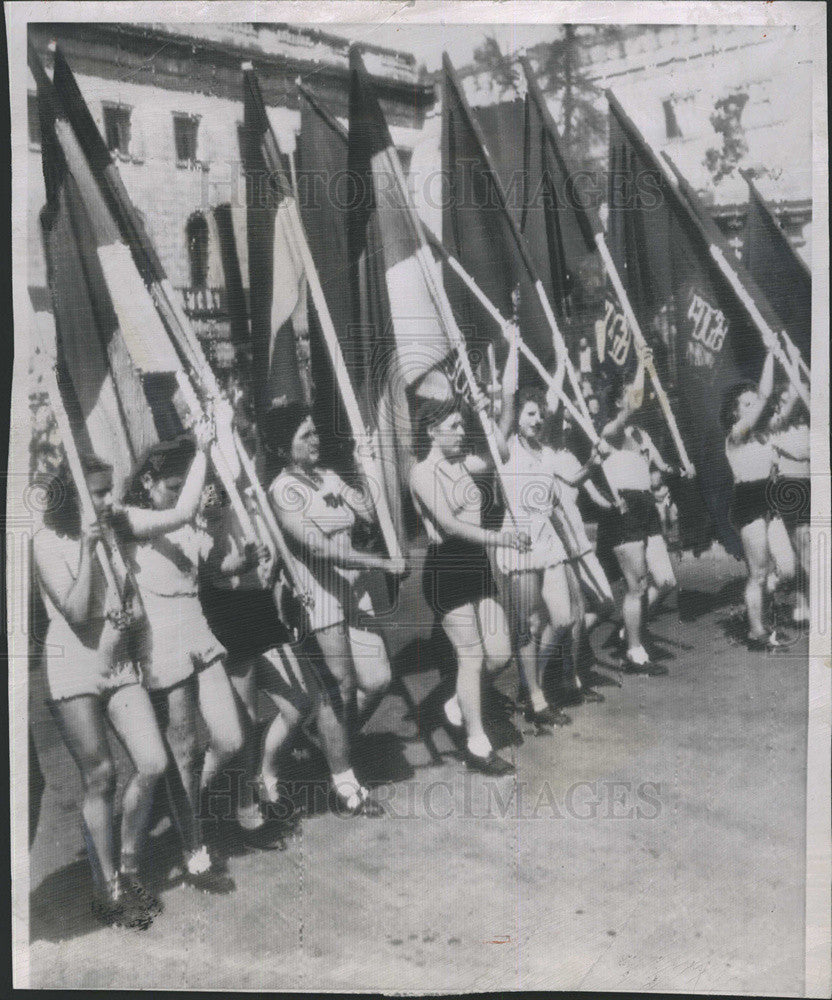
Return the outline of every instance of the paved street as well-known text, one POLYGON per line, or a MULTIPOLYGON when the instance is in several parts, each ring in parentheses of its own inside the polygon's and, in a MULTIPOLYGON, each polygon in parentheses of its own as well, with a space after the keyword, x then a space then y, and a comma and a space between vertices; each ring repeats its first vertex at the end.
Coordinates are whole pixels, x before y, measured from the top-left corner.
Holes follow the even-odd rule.
MULTIPOLYGON (((322 810, 307 818, 285 852, 235 853, 228 861, 238 891, 213 899, 179 886, 163 892, 166 911, 145 934, 97 927, 89 915, 89 882, 77 814, 79 781, 42 704, 43 680, 35 670, 32 681, 37 742, 48 785, 32 857, 31 984, 36 987, 454 991, 510 989, 655 990, 788 995, 802 991, 807 674, 805 638, 777 657, 748 652, 731 639, 730 611, 741 598, 740 564, 708 555, 681 563, 680 577, 691 598, 696 620, 680 623, 674 607, 652 622, 653 650, 670 668, 669 676, 649 679, 604 672, 622 686, 600 685, 606 702, 572 709, 573 725, 534 737, 517 715, 497 721, 493 736, 517 765, 517 778, 489 779, 468 775, 438 717, 440 669, 449 652, 434 641, 418 593, 418 570, 403 586, 404 624, 391 641, 401 682, 374 717, 362 747, 363 775, 376 781, 389 815, 383 820, 347 819, 322 810)), ((592 636, 601 660, 610 663, 606 625, 592 636)), ((151 848, 162 861, 173 847, 164 832, 151 848)), ((510 670, 498 682, 502 692, 514 695, 517 676, 510 670)))

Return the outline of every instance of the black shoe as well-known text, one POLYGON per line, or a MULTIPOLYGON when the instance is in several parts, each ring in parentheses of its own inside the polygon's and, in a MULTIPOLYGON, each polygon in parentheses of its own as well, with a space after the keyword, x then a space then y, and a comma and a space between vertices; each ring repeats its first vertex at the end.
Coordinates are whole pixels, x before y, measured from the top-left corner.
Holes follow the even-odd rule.
POLYGON ((570 716, 563 712, 561 709, 548 706, 544 709, 539 711, 534 711, 529 705, 524 712, 524 718, 537 727, 550 726, 563 726, 571 724, 572 720, 570 716))
MULTIPOLYGON (((224 895, 235 891, 236 885, 234 881, 227 873, 222 870, 222 865, 209 856, 209 866, 202 871, 192 872, 185 864, 185 869, 183 879, 186 884, 202 892, 211 894, 224 895)), ((204 846, 198 851, 208 853, 204 846)))
POLYGON ((589 687, 582 688, 583 701, 586 703, 602 703, 605 701, 605 697, 594 689, 589 687))
POLYGON ((338 804, 338 811, 349 817, 381 818, 386 815, 383 806, 371 796, 368 789, 361 787, 357 795, 352 795, 347 801, 336 793, 338 804))
POLYGON ((164 909, 162 901, 148 890, 141 881, 137 872, 127 871, 121 871, 120 875, 123 886, 153 918, 161 914, 164 909))
POLYGON ((92 912, 96 919, 106 926, 118 926, 138 930, 147 930, 153 922, 153 917, 129 890, 119 874, 113 881, 103 890, 95 892, 91 905, 92 912))
POLYGON ((664 676, 668 674, 668 668, 660 664, 648 660, 642 664, 634 662, 627 655, 623 668, 623 672, 628 674, 642 676, 664 676))
POLYGON ((475 755, 466 747, 463 752, 465 763, 469 770, 493 776, 502 776, 514 773, 515 769, 514 765, 500 757, 492 749, 487 757, 475 755))
POLYGON ((779 640, 775 631, 771 631, 770 633, 759 637, 748 636, 746 642, 748 649, 754 651, 773 651, 785 645, 779 640))
POLYGON ((578 707, 585 701, 584 692, 581 687, 573 686, 565 689, 557 698, 560 706, 565 707, 578 707))

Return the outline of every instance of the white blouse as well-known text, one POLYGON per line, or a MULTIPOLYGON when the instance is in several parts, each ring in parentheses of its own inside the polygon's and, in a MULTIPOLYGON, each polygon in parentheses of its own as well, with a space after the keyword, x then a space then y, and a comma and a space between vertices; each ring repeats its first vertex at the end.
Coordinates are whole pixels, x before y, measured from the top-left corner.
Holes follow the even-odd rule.
POLYGON ((770 441, 751 436, 738 443, 733 441, 730 437, 726 440, 725 453, 736 483, 757 481, 769 478, 775 459, 775 453, 770 441))

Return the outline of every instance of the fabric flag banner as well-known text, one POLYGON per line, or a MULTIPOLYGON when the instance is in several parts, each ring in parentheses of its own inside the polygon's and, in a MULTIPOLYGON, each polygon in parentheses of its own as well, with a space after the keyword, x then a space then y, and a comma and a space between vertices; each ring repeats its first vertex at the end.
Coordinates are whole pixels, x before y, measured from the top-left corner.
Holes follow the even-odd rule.
POLYGON ((260 422, 268 407, 305 399, 297 356, 297 337, 306 324, 306 277, 290 222, 288 200, 294 197, 282 162, 281 153, 267 115, 257 78, 251 70, 244 73, 244 118, 243 167, 247 181, 247 227, 249 275, 249 305, 256 412, 260 422))
POLYGON ((413 418, 417 395, 450 398, 452 389, 444 372, 451 364, 452 348, 428 282, 441 280, 433 258, 417 230, 397 154, 371 82, 356 47, 350 53, 351 84, 347 166, 351 192, 347 231, 353 331, 360 331, 359 340, 366 364, 365 395, 378 439, 387 496, 397 529, 411 528, 400 488, 407 483, 415 455, 413 418))
POLYGON ((57 376, 78 443, 113 465, 116 488, 120 490, 140 453, 160 438, 182 430, 172 402, 178 360, 130 254, 107 207, 56 93, 36 55, 30 48, 30 62, 37 84, 42 136, 42 160, 48 201, 41 215, 42 235, 57 336, 57 376), (157 381, 150 401, 141 374, 170 375, 157 381))
POLYGON ((225 203, 215 207, 209 215, 209 226, 219 251, 221 277, 221 283, 225 290, 230 324, 231 337, 237 345, 246 345, 250 343, 249 323, 241 256, 241 250, 245 242, 245 227, 240 227, 238 215, 230 204, 225 203))
MULTIPOLYGON (((719 539, 728 550, 739 557, 742 548, 728 515, 733 479, 724 452, 725 434, 719 422, 720 405, 727 392, 741 379, 758 379, 765 355, 762 340, 738 297, 711 257, 693 209, 666 176, 655 155, 610 92, 610 152, 608 245, 646 338, 654 350, 657 368, 664 383, 674 390, 675 410, 686 447, 698 473, 696 481, 719 539)), ((705 544, 707 525, 680 507, 682 544, 705 544)))
MULTIPOLYGON (((216 398, 218 386, 177 294, 172 287, 140 214, 134 205, 65 58, 58 46, 54 55, 54 90, 59 95, 61 109, 71 127, 67 140, 83 159, 84 168, 76 173, 78 177, 92 178, 88 196, 90 203, 103 198, 109 218, 120 235, 121 245, 101 256, 102 265, 111 277, 110 289, 131 359, 142 370, 145 392, 152 405, 160 435, 165 439, 182 431, 181 413, 192 418, 192 390, 187 390, 188 401, 177 387, 184 373, 181 360, 186 360, 189 372, 205 395, 216 398)), ((224 422, 218 425, 218 444, 228 467, 235 476, 240 469, 230 427, 224 422)), ((31 48, 33 66, 38 56, 31 48)), ((58 129, 65 127, 59 119, 58 129)))
POLYGON ((753 279, 763 290, 786 330, 808 364, 811 358, 811 320, 812 286, 811 272, 789 241, 770 209, 761 196, 749 175, 744 175, 749 187, 749 196, 743 248, 743 264, 753 279))
MULTIPOLYGON (((355 389, 366 427, 372 426, 367 385, 369 358, 361 332, 352 325, 351 287, 347 240, 347 132, 309 92, 300 89, 301 127, 297 142, 298 201, 307 241, 318 271, 326 302, 336 331, 349 378, 355 389)), ((352 461, 347 455, 354 442, 316 310, 309 312, 311 371, 315 389, 313 406, 315 419, 321 435, 324 461, 340 467, 352 461)))
POLYGON ((559 317, 564 320, 570 319, 580 295, 579 275, 581 263, 596 252, 594 234, 600 227, 592 216, 586 193, 581 191, 568 165, 556 127, 539 86, 527 62, 522 60, 528 88, 525 105, 524 172, 525 184, 521 227, 538 273, 559 317))
MULTIPOLYGON (((551 367, 554 353, 551 330, 530 274, 521 258, 511 230, 511 204, 518 204, 517 190, 522 178, 522 169, 515 176, 517 157, 506 153, 501 170, 509 179, 511 193, 508 199, 500 179, 498 169, 481 139, 482 134, 449 61, 445 56, 444 63, 442 101, 443 124, 441 149, 442 173, 448 187, 443 196, 444 207, 442 240, 449 253, 457 259, 504 317, 517 317, 526 344, 545 366, 551 367)), ((445 279, 449 299, 468 343, 480 349, 491 340, 500 359, 505 357, 506 347, 493 322, 447 267, 445 279)), ((507 137, 516 134, 515 126, 498 119, 492 111, 485 120, 496 132, 504 130, 507 137)), ((523 375, 537 381, 538 376, 528 371, 523 375)))

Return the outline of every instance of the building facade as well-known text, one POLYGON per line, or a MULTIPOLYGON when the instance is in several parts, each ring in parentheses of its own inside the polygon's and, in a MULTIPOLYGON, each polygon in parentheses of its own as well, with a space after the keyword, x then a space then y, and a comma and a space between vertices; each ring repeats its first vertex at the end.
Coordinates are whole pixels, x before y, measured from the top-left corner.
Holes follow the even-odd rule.
MULTIPOLYGON (((241 64, 251 61, 258 75, 268 112, 284 154, 292 154, 300 121, 296 84, 299 78, 345 123, 349 98, 348 41, 314 30, 278 24, 130 24, 88 23, 30 24, 30 38, 51 73, 51 42, 61 47, 167 271, 199 333, 211 346, 215 361, 223 363, 229 327, 215 227, 211 225, 211 208, 228 203, 237 217, 245 207, 245 184, 241 172, 240 132, 243 117, 241 64)), ((433 87, 421 81, 413 56, 373 46, 362 46, 365 63, 375 82, 395 140, 406 163, 426 113, 434 101, 433 87)), ((38 218, 45 201, 35 83, 29 75, 28 283, 35 298, 46 295, 46 280, 38 218)), ((244 281, 247 285, 246 261, 242 260, 244 281)), ((238 242, 244 258, 245 242, 238 242)))

